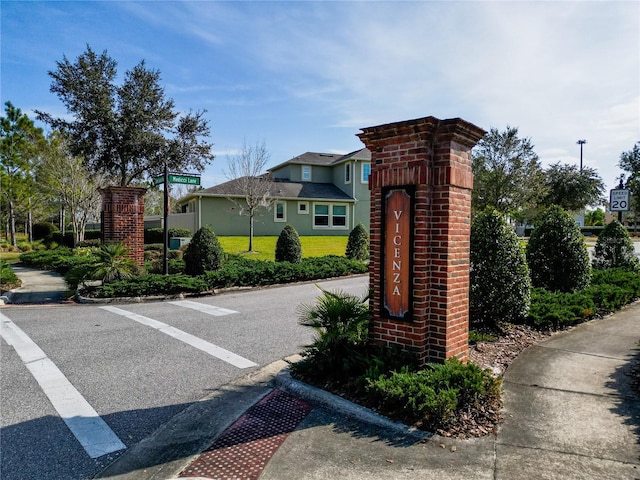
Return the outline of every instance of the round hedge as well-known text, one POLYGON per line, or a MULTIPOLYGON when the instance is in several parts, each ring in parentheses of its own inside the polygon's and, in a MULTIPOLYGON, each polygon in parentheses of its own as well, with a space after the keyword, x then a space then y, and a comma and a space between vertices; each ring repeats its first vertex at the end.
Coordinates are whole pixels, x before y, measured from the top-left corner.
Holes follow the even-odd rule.
POLYGON ((470 253, 470 322, 472 327, 493 326, 501 322, 518 322, 523 321, 529 309, 531 296, 531 283, 524 250, 517 235, 498 212, 494 210, 488 210, 477 215, 472 223, 470 253))
POLYGON ((364 261, 369 259, 369 234, 363 223, 358 223, 350 233, 348 239, 345 255, 348 259, 364 261))
POLYGON ((299 263, 302 258, 302 251, 299 236, 295 228, 290 225, 286 225, 281 232, 276 244, 275 257, 275 262, 282 262, 299 263))
POLYGON ((547 289, 548 291, 571 292, 585 288, 589 285, 591 276, 589 255, 579 226, 571 215, 558 206, 552 206, 541 215, 531 235, 526 252, 533 286, 547 289))
POLYGON ((208 226, 204 226, 197 231, 192 238, 185 251, 183 257, 185 264, 185 273, 189 275, 200 275, 208 271, 215 271, 221 268, 224 258, 224 252, 213 230, 208 226))
POLYGON ((595 246, 594 255, 592 266, 597 269, 622 268, 636 271, 640 271, 640 261, 635 255, 634 246, 627 230, 619 221, 615 220, 605 226, 599 236, 595 246))

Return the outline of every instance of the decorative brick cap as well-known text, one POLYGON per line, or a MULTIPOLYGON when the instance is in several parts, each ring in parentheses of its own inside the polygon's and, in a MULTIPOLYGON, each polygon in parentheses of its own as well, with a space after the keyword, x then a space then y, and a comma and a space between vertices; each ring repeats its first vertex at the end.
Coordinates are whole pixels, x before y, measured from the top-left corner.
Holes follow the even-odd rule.
POLYGON ((108 193, 122 193, 124 194, 129 193, 135 195, 141 196, 145 194, 148 188, 141 187, 119 186, 106 186, 108 187, 98 188, 98 190, 101 194, 108 193))
POLYGON ((375 151, 381 140, 387 141, 390 137, 401 141, 422 140, 454 140, 466 146, 471 148, 485 135, 486 131, 460 118, 454 118, 441 120, 431 116, 416 119, 363 128, 361 133, 357 135, 369 150, 375 151))

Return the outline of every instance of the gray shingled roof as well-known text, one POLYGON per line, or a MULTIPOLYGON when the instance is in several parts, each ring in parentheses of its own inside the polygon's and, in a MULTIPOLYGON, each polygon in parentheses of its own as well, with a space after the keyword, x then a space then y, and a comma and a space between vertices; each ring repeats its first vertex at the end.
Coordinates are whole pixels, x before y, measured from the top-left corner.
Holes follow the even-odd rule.
MULTIPOLYGON (((272 198, 320 199, 350 201, 352 197, 346 194, 333 184, 323 183, 301 182, 277 181, 272 181, 270 190, 272 198)), ((205 189, 194 192, 195 195, 230 196, 242 196, 243 194, 237 179, 205 189)))
POLYGON ((371 159, 371 154, 369 150, 365 148, 346 154, 333 154, 327 153, 307 152, 284 162, 269 169, 270 172, 278 169, 288 164, 297 164, 317 166, 328 166, 345 161, 349 159, 356 159, 370 161, 371 159))

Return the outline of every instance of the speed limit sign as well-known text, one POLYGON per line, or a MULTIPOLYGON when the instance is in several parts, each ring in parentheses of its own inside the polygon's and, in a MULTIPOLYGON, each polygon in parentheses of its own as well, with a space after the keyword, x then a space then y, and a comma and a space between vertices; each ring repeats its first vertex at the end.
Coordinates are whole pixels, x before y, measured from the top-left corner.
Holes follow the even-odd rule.
POLYGON ((615 212, 622 212, 630 210, 630 191, 627 189, 611 189, 610 192, 610 211, 615 212))

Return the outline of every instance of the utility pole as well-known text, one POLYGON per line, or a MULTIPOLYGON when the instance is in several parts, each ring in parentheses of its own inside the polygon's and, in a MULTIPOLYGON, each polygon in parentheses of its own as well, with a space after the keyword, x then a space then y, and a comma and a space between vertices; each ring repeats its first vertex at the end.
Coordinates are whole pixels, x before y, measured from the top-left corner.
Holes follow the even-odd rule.
POLYGON ((579 140, 577 142, 580 146, 580 171, 582 171, 583 167, 583 145, 587 143, 587 141, 583 139, 579 140))

